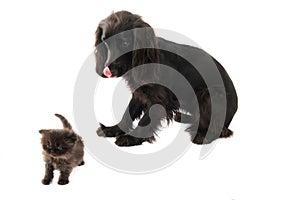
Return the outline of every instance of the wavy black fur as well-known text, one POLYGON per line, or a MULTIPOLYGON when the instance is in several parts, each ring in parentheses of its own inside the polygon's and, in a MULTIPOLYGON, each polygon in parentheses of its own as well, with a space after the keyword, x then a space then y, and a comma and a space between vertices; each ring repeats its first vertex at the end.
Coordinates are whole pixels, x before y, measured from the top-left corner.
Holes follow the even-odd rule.
MULTIPOLYGON (((180 122, 192 124, 187 130, 191 135, 192 142, 198 144, 206 144, 220 137, 228 137, 232 135, 232 131, 228 127, 233 117, 237 110, 237 95, 233 84, 229 76, 221 64, 208 54, 201 49, 186 45, 175 43, 156 36, 150 25, 143 21, 140 16, 131 13, 126 11, 121 11, 112 14, 100 22, 96 32, 95 52, 96 62, 97 63, 96 70, 100 76, 105 77, 103 73, 104 67, 108 67, 113 75, 118 77, 123 76, 132 92, 132 98, 124 115, 120 123, 111 127, 107 127, 101 124, 96 133, 100 136, 113 137, 117 138, 115 143, 120 146, 128 146, 139 145, 146 141, 151 142, 155 140, 154 136, 156 131, 160 128, 162 118, 168 121, 174 120, 180 122), (219 71, 225 87, 225 93, 218 89, 218 86, 209 90, 203 78, 193 66, 186 60, 176 54, 161 49, 158 47, 167 47, 175 52, 183 52, 187 55, 193 55, 203 63, 209 60, 216 66, 219 71), (190 95, 185 95, 181 100, 172 92, 172 88, 180 87, 182 86, 176 77, 176 73, 163 73, 159 66, 149 66, 141 71, 131 72, 129 70, 141 65, 151 63, 157 63, 167 65, 181 74, 189 82, 195 93, 197 99, 191 99, 190 95), (212 95, 216 95, 216 99, 224 97, 227 103, 225 121, 217 118, 211 120, 211 99, 212 95), (106 42, 107 38, 127 30, 135 29, 136 28, 149 28, 142 36, 133 34, 125 34, 115 41, 106 42), (110 60, 116 52, 123 48, 133 49, 139 45, 145 45, 152 48, 142 49, 131 51, 113 60, 110 60), (167 88, 158 84, 144 84, 146 80, 154 82, 161 80, 169 80, 170 87, 167 88), (166 111, 158 110, 151 114, 150 109, 154 104, 159 104, 163 106, 166 111), (138 124, 140 128, 133 129, 131 121, 136 119, 140 119, 138 124), (196 107, 198 107, 200 112, 200 120, 195 117, 199 113, 195 113, 196 107), (189 115, 181 114, 181 110, 186 111, 189 115), (133 89, 138 85, 144 85, 137 89, 133 89), (212 124, 212 128, 207 131, 210 123, 212 124), (130 132, 134 134, 127 134, 130 132)), ((220 112, 225 111, 221 107, 220 112)))

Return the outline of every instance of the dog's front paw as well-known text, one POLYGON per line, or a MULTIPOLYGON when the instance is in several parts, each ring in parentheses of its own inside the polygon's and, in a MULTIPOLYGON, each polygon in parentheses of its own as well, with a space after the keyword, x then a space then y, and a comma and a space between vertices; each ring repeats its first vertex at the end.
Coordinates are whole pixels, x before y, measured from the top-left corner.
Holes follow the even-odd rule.
POLYGON ((128 146, 141 145, 145 140, 142 138, 132 137, 134 136, 128 135, 122 135, 118 136, 115 142, 116 145, 121 146, 128 146))
POLYGON ((100 126, 97 130, 96 132, 99 137, 105 137, 106 135, 104 131, 104 129, 106 129, 108 128, 104 126, 104 125, 100 123, 99 122, 100 126))
POLYGON ((107 127, 100 123, 100 127, 96 130, 98 136, 103 137, 115 137, 119 135, 126 134, 116 125, 111 127, 107 127))

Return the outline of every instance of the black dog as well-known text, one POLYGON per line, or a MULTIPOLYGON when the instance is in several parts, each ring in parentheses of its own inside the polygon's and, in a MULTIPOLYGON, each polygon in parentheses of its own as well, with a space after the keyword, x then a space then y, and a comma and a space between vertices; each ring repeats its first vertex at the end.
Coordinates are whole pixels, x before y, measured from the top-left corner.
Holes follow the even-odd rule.
POLYGON ((139 145, 146 141, 151 142, 155 140, 154 135, 160 126, 162 119, 166 119, 168 122, 173 119, 179 122, 189 123, 192 125, 186 130, 191 134, 192 142, 198 144, 206 144, 220 137, 222 138, 231 136, 233 133, 228 127, 237 109, 237 95, 233 83, 223 67, 212 57, 201 49, 186 45, 178 44, 155 36, 153 29, 138 16, 126 11, 121 11, 112 14, 100 22, 96 32, 95 52, 96 62, 96 70, 99 75, 106 78, 118 77, 123 76, 132 92, 132 98, 124 115, 120 123, 111 127, 106 127, 102 123, 97 131, 98 136, 111 137, 117 137, 115 144, 119 146, 128 146, 139 145), (208 85, 204 78, 190 62, 181 56, 183 53, 193 58, 197 61, 199 69, 210 69, 212 65, 217 69, 222 83, 221 85, 208 85), (188 94, 183 86, 178 73, 180 74, 187 80, 194 92, 195 96, 188 94), (164 109, 157 109, 151 113, 151 107, 156 104, 162 105, 164 109), (216 117, 212 117, 212 102, 213 97, 216 110, 216 117), (132 129, 132 121, 141 118, 136 129, 132 129), (144 34, 135 34, 138 28, 145 28, 144 34), (166 65, 174 70, 165 72, 161 65, 166 65), (149 64, 141 70, 131 70, 145 64, 149 64), (120 56, 114 56, 122 51, 127 52, 120 56), (179 96, 173 92, 177 87, 179 92, 179 96), (118 34, 118 37, 111 40, 109 38, 118 34), (166 83, 168 87, 159 83, 163 81, 166 83), (187 115, 180 112, 182 110, 190 114, 187 115), (138 48, 137 46, 147 47, 145 48, 138 48), (165 48, 173 50, 169 51, 165 48))

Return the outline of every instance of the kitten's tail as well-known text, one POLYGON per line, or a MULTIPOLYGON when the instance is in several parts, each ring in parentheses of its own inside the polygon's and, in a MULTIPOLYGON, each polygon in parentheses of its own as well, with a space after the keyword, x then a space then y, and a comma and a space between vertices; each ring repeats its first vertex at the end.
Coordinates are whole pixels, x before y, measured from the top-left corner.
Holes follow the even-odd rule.
POLYGON ((63 127, 68 129, 72 129, 72 127, 69 122, 68 122, 66 118, 59 114, 55 114, 55 116, 56 116, 62 121, 63 125, 63 127))

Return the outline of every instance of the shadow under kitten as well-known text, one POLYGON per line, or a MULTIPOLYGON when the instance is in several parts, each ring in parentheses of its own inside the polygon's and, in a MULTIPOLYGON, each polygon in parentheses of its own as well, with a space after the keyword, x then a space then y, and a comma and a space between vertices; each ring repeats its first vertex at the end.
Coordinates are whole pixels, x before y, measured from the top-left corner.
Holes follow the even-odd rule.
POLYGON ((42 134, 41 143, 42 143, 45 165, 45 175, 42 181, 43 185, 49 185, 54 177, 53 170, 60 170, 60 175, 59 180, 57 184, 64 185, 69 183, 69 176, 72 171, 76 166, 80 166, 84 164, 83 158, 84 154, 84 145, 80 136, 75 133, 66 118, 59 114, 54 114, 63 122, 63 129, 49 129, 47 130, 43 129, 38 131, 42 134))

